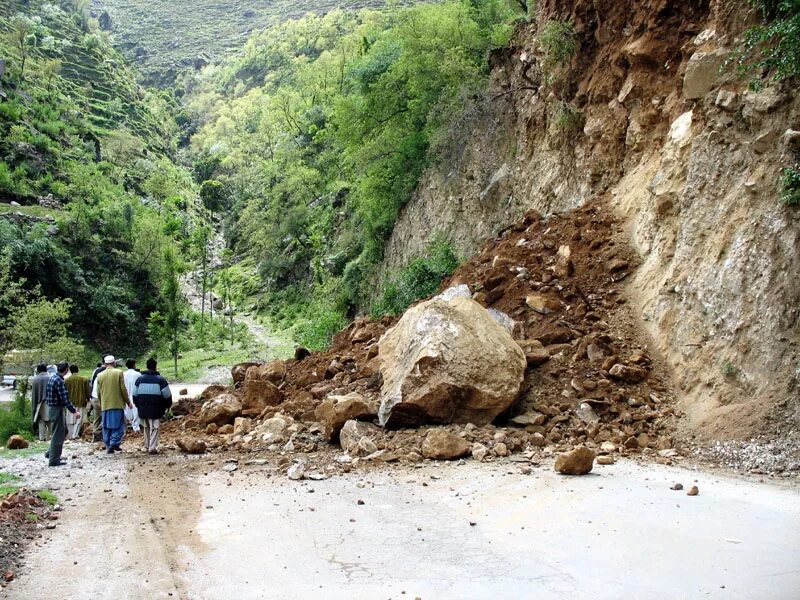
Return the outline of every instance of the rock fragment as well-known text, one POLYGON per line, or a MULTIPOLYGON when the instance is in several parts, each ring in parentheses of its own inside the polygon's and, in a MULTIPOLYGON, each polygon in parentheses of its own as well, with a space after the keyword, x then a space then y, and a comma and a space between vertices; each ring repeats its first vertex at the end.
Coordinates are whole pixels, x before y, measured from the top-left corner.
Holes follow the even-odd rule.
POLYGON ((19 435, 16 434, 9 437, 7 443, 7 449, 12 450, 24 449, 29 447, 29 443, 26 439, 19 435))
POLYGON ((182 451, 189 454, 202 454, 206 452, 207 447, 204 441, 192 438, 183 437, 176 440, 176 443, 180 449, 182 451))
POLYGON ((425 458, 437 460, 450 460, 462 457, 470 452, 470 444, 463 438, 455 434, 444 429, 430 429, 427 434, 422 444, 422 454, 425 458))
POLYGON ((561 454, 556 458, 555 465, 555 469, 558 473, 573 475, 582 475, 591 472, 595 457, 595 452, 584 446, 580 446, 569 452, 561 454))

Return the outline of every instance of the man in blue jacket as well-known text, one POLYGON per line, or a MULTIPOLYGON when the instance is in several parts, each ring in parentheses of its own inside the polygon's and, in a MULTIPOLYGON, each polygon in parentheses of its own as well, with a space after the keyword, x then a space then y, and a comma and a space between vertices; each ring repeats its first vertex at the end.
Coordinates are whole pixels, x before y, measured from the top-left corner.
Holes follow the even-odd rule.
POLYGON ((149 358, 146 363, 147 370, 136 379, 133 390, 133 401, 137 408, 143 431, 143 438, 145 450, 151 454, 158 454, 157 448, 159 435, 160 421, 167 409, 171 408, 172 402, 171 391, 165 378, 161 376, 157 370, 157 361, 153 358, 149 358))

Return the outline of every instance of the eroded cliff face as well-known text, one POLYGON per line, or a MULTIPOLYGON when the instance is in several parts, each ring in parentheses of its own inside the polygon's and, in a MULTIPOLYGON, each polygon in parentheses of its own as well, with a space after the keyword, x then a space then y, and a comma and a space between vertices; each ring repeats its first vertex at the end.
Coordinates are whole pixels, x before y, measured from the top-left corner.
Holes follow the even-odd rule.
POLYGON ((415 197, 402 213, 389 243, 384 270, 394 270, 422 252, 433 235, 442 234, 467 256, 483 241, 533 208, 544 214, 563 212, 597 199, 625 219, 632 242, 643 262, 627 288, 654 346, 672 368, 674 383, 692 432, 715 438, 739 438, 766 431, 773 436, 797 435, 800 419, 798 351, 800 298, 800 211, 779 203, 780 169, 796 163, 800 146, 800 102, 790 87, 768 82, 761 92, 752 92, 724 66, 743 31, 756 19, 744 3, 729 1, 682 2, 541 1, 537 21, 521 27, 511 48, 493 57, 492 89, 458 128, 451 157, 426 173, 415 197), (542 48, 538 35, 550 19, 573 22, 579 45, 570 65, 548 72, 542 65, 542 48))

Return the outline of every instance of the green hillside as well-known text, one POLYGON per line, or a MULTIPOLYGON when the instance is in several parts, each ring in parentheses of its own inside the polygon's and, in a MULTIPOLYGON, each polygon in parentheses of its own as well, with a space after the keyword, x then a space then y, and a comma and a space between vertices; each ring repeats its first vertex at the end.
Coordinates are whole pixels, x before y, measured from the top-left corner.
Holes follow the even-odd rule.
POLYGON ((223 57, 226 53, 238 50, 248 38, 249 34, 277 22, 300 17, 308 13, 324 14, 336 8, 351 9, 383 6, 386 0, 127 0, 92 0, 92 9, 98 17, 105 11, 111 18, 111 26, 116 45, 129 61, 137 65, 145 84, 163 86, 173 83, 180 73, 223 57))
MULTIPOLYGON (((181 129, 176 120, 177 105, 171 94, 146 91, 136 83, 136 77, 79 0, 50 1, 23 0, 0 3, 0 56, 3 66, 0 82, 0 265, 11 282, 24 282, 24 291, 52 300, 67 299, 71 331, 92 344, 114 343, 117 348, 136 348, 148 344, 147 317, 158 303, 162 252, 179 248, 194 226, 196 193, 190 174, 173 161, 181 129)), ((0 308, 0 319, 5 326, 29 296, 19 296, 0 308)), ((0 347, 9 341, 0 327, 0 347)))

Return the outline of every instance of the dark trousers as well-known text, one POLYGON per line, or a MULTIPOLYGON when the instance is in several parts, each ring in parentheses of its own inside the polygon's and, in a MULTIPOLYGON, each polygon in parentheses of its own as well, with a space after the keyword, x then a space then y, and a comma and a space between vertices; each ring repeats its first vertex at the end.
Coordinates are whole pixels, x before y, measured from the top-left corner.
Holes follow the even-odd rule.
POLYGON ((64 411, 64 406, 53 407, 55 406, 48 406, 50 420, 52 431, 52 435, 49 452, 49 461, 51 465, 59 462, 61 458, 66 433, 66 429, 64 411))

